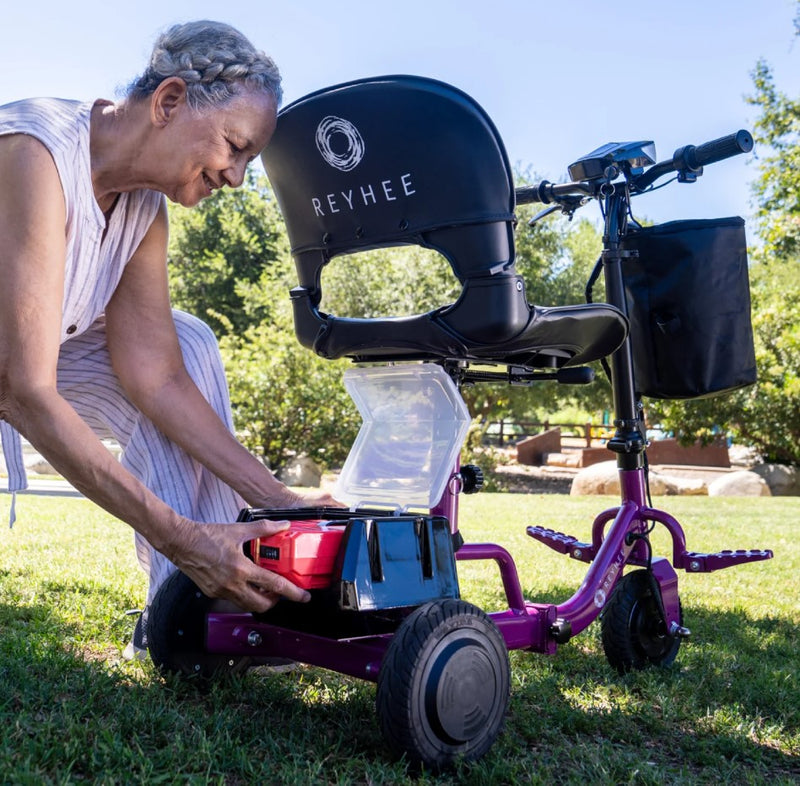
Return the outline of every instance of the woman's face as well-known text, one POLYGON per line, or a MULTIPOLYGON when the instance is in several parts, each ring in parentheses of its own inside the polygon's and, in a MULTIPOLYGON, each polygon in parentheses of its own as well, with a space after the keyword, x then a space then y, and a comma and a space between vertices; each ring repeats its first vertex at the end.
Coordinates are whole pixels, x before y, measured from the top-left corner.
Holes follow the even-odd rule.
POLYGON ((161 138, 162 146, 157 176, 159 190, 166 194, 169 199, 184 206, 193 206, 223 186, 237 187, 242 184, 247 166, 266 146, 274 132, 276 120, 276 104, 272 97, 262 91, 246 91, 220 107, 193 110, 185 102, 178 104, 170 114, 170 120, 165 126, 169 136, 161 138))

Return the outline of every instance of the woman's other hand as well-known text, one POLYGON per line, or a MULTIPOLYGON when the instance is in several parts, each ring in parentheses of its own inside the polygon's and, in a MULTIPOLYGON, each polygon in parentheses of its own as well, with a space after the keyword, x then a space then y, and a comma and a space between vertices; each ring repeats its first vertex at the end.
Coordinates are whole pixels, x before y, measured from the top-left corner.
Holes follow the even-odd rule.
POLYGON ((283 598, 297 602, 308 602, 310 594, 281 576, 258 566, 244 555, 243 545, 252 539, 267 537, 288 529, 289 521, 261 521, 231 524, 207 524, 187 521, 175 538, 173 547, 165 551, 166 556, 209 597, 229 600, 244 611, 265 612, 283 598))

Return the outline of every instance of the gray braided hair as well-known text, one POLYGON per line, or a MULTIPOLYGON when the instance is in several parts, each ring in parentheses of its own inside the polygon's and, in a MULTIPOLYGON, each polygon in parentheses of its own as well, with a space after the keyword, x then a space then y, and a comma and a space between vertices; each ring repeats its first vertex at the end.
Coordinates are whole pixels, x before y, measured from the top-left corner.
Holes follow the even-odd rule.
POLYGON ((281 78, 278 68, 270 57, 255 48, 246 37, 233 27, 224 23, 204 20, 172 26, 160 35, 155 43, 148 67, 143 74, 129 85, 125 96, 131 100, 143 99, 152 94, 163 80, 173 76, 182 78, 187 86, 187 103, 194 109, 206 108, 223 104, 246 89, 262 90, 271 94, 279 106, 282 98, 281 78))

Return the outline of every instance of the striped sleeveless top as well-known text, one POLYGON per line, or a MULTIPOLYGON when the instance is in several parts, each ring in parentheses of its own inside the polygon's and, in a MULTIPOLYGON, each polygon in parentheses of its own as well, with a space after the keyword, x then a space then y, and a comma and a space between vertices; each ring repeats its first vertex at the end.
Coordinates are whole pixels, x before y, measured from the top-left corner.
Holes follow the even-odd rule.
MULTIPOLYGON (((0 135, 21 133, 35 137, 46 146, 54 160, 63 187, 66 209, 66 236, 65 279, 61 331, 61 343, 86 330, 104 311, 118 284, 124 269, 155 218, 164 198, 160 193, 145 189, 120 194, 106 228, 106 220, 95 198, 92 186, 89 137, 92 103, 50 98, 37 98, 19 101, 0 107, 0 135)), ((26 488, 27 484, 18 433, 4 421, 0 421, 0 436, 8 470, 10 492, 26 488)))

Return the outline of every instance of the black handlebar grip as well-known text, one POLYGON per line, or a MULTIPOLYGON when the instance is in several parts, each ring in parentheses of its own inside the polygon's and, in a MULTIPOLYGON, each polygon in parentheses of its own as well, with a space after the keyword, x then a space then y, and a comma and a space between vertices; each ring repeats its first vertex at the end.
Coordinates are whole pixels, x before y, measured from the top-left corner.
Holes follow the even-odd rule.
POLYGON ((687 155, 687 162, 694 168, 698 168, 744 153, 750 152, 753 147, 753 137, 747 130, 740 130, 735 133, 703 144, 696 147, 691 152, 691 156, 687 155))
POLYGON ((539 186, 524 186, 516 189, 515 192, 517 204, 527 204, 541 202, 542 200, 539 190, 539 186))

